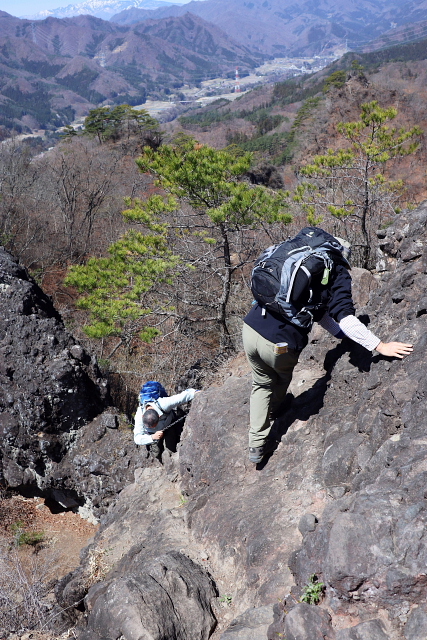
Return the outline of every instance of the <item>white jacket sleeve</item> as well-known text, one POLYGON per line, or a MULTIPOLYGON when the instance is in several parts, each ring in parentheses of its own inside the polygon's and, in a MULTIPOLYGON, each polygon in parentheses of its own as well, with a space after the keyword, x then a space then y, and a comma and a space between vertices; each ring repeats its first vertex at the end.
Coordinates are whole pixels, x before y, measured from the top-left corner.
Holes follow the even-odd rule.
POLYGON ((160 408, 164 412, 168 412, 180 405, 190 401, 195 397, 196 390, 191 388, 172 396, 160 398, 156 401, 160 408))
POLYGON ((339 326, 344 333, 351 339, 369 350, 375 349, 379 344, 382 341, 352 314, 341 319, 339 323, 339 326))
POLYGON ((139 405, 135 415, 134 438, 134 440, 137 445, 145 445, 153 443, 153 438, 149 435, 144 433, 144 429, 142 419, 142 409, 139 405))
POLYGON ((328 313, 325 313, 322 317, 318 324, 332 335, 335 337, 342 339, 345 335, 339 324, 334 320, 330 317, 328 313))
POLYGON ((340 339, 346 336, 357 343, 369 350, 375 349, 381 341, 378 337, 374 334, 362 323, 353 315, 349 315, 341 319, 339 323, 335 322, 326 312, 319 322, 319 324, 331 334, 340 339))

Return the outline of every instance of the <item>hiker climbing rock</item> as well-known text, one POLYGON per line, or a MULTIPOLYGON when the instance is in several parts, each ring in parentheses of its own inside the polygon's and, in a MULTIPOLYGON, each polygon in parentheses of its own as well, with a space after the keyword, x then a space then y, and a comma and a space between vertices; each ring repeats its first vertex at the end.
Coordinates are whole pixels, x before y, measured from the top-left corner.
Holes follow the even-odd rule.
POLYGON ((190 401, 194 398, 196 390, 192 388, 187 389, 179 394, 168 396, 166 391, 162 385, 155 381, 149 381, 142 386, 139 397, 139 405, 135 415, 134 440, 137 445, 147 445, 151 454, 155 457, 160 457, 163 449, 161 442, 165 432, 176 424, 183 423, 185 416, 178 418, 175 409, 180 406, 190 401))
POLYGON ((411 353, 413 349, 411 344, 396 342, 384 343, 356 318, 351 289, 350 260, 350 244, 316 227, 305 227, 295 238, 266 249, 258 259, 253 270, 251 286, 255 301, 243 324, 243 343, 247 358, 252 369, 252 387, 250 404, 249 461, 259 463, 265 455, 274 449, 277 443, 268 438, 273 423, 283 402, 301 351, 307 345, 309 333, 315 320, 335 337, 342 338, 346 336, 369 350, 375 350, 385 356, 401 358, 411 353))

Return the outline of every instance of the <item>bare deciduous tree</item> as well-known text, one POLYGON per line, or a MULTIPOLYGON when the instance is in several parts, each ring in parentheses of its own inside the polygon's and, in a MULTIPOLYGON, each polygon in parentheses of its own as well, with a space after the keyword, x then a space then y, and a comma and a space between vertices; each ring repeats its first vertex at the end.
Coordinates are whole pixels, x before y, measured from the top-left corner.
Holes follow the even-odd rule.
POLYGON ((18 546, 11 544, 10 540, 0 539, 0 633, 10 634, 22 631, 47 628, 49 617, 49 613, 52 607, 49 597, 53 592, 53 588, 56 582, 55 573, 58 560, 53 548, 50 553, 39 554, 33 553, 24 555, 18 546))
POLYGON ((114 201, 117 191, 117 177, 118 167, 122 159, 119 154, 110 152, 88 140, 77 139, 70 144, 58 146, 49 158, 46 168, 44 187, 49 195, 49 205, 52 229, 59 242, 58 250, 62 253, 63 259, 73 262, 81 260, 90 249, 96 226, 103 217, 107 217, 114 206, 114 201))
POLYGON ((38 209, 39 199, 35 188, 42 174, 42 167, 33 162, 33 154, 28 146, 19 142, 15 139, 10 139, 0 145, 0 242, 18 257, 25 256, 32 245, 41 242, 46 224, 43 220, 31 215, 31 211, 38 209))

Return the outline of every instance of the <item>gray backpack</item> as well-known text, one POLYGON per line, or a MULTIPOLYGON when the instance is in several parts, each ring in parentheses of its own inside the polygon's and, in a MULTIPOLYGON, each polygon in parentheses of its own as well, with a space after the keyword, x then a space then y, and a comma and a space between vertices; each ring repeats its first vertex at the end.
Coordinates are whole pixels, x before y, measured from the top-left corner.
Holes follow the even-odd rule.
POLYGON ((257 259, 252 273, 251 289, 255 299, 264 307, 281 315, 287 320, 298 327, 311 328, 315 313, 325 309, 328 298, 327 291, 330 275, 335 263, 340 263, 350 268, 347 258, 348 249, 335 237, 319 228, 313 227, 306 227, 294 238, 268 248, 257 259))

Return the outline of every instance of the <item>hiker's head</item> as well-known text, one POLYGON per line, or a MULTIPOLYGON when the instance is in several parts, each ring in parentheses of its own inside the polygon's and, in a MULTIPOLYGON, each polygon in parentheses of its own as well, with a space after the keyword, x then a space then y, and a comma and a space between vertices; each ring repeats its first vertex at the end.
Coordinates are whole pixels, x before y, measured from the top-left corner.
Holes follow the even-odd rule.
POLYGON ((347 262, 349 262, 351 254, 351 247, 350 243, 346 240, 340 237, 336 236, 334 236, 337 241, 339 242, 342 247, 341 251, 344 258, 347 262))
POLYGON ((149 431, 153 430, 154 432, 156 429, 156 427, 159 421, 159 414, 153 409, 148 409, 144 412, 143 417, 143 424, 145 428, 149 431))

